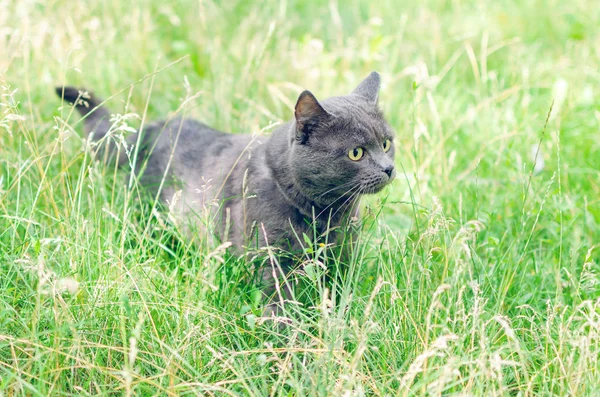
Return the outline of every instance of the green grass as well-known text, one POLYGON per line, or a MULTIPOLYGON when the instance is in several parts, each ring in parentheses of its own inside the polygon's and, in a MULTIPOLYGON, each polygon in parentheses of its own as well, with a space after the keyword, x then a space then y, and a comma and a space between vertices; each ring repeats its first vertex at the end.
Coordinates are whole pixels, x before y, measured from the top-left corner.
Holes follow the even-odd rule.
MULTIPOLYGON (((145 1, 135 5, 123 1, 85 2, 53 0, 0 2, 0 314, 0 395, 449 395, 597 395, 600 391, 600 224, 600 51, 600 8, 589 0, 458 1, 264 1, 145 1), (347 93, 373 69, 383 76, 380 104, 396 132, 398 180, 382 194, 365 200, 366 222, 345 279, 322 285, 316 264, 297 276, 305 284, 303 306, 291 306, 292 326, 283 331, 259 320, 261 305, 250 281, 250 263, 203 243, 172 240, 178 233, 165 213, 151 214, 122 183, 122 175, 89 159, 78 118, 54 96, 53 87, 65 83, 84 86, 107 98, 114 113, 139 115, 145 122, 177 111, 227 131, 268 132, 271 124, 290 119, 297 94, 306 87, 320 98, 347 93), (545 163, 534 172, 535 155, 545 163)), ((126 121, 137 129, 143 121, 129 115, 126 121)), ((308 259, 323 258, 307 246, 308 259)))

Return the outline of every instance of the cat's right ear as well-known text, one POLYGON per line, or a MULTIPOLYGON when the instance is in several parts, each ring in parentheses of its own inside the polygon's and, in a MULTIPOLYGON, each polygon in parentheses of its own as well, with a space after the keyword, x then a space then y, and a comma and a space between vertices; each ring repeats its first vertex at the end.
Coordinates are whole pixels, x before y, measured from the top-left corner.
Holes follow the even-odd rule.
POLYGON ((377 72, 373 71, 369 76, 362 81, 359 85, 352 93, 352 94, 360 96, 364 98, 373 105, 377 104, 381 81, 380 75, 377 72))
POLYGON ((310 91, 306 90, 300 94, 295 107, 296 131, 296 140, 303 144, 307 142, 311 133, 317 125, 320 122, 327 118, 329 114, 321 105, 315 97, 310 91))

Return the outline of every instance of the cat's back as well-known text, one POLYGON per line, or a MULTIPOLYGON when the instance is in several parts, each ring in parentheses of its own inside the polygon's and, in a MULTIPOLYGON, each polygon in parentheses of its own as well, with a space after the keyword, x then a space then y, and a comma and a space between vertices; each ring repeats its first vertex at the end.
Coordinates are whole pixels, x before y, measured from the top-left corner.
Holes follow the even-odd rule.
POLYGON ((172 166, 175 172, 182 171, 187 168, 194 169, 202 168, 206 158, 232 145, 230 135, 212 128, 196 120, 183 118, 178 118, 170 120, 154 122, 145 129, 141 138, 141 152, 148 164, 145 173, 151 175, 172 166))
POLYGON ((232 170, 245 166, 253 146, 253 137, 249 135, 227 133, 216 130, 194 119, 177 118, 172 120, 155 122, 145 129, 141 142, 141 152, 146 164, 142 176, 142 183, 148 187, 163 185, 162 196, 169 201, 173 193, 178 190, 183 190, 184 195, 192 196, 202 191, 209 191, 209 196, 216 196, 220 188, 230 179, 237 179, 237 174, 232 175, 232 170))
POLYGON ((149 158, 153 157, 155 161, 162 160, 163 155, 171 156, 176 154, 175 158, 181 158, 181 156, 190 156, 194 153, 199 153, 208 152, 214 144, 224 143, 228 140, 228 134, 214 129, 194 119, 180 118, 175 119, 158 121, 151 124, 143 131, 143 135, 141 139, 141 148, 149 158))

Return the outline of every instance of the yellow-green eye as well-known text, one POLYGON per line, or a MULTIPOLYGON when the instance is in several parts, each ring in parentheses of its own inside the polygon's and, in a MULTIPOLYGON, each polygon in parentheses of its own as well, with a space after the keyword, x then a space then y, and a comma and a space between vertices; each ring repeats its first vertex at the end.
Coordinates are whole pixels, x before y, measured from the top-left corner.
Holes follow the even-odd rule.
POLYGON ((387 138, 383 141, 383 148, 384 152, 388 152, 390 150, 391 146, 391 140, 387 138))
POLYGON ((348 154, 349 158, 354 161, 357 161, 363 158, 364 154, 364 149, 360 147, 356 147, 356 148, 350 150, 348 154))

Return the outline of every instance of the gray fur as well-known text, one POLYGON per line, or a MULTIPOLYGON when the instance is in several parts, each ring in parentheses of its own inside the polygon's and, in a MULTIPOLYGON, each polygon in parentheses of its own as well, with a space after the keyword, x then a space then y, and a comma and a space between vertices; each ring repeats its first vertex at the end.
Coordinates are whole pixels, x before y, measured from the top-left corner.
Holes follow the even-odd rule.
MULTIPOLYGON (((385 138, 393 139, 394 134, 376 105, 381 78, 374 71, 348 96, 334 97, 320 102, 308 91, 301 93, 295 108, 295 118, 274 131, 270 137, 226 134, 191 119, 178 119, 154 123, 144 130, 138 153, 138 164, 147 163, 139 181, 155 193, 166 175, 160 195, 164 201, 171 200, 177 190, 183 191, 179 206, 181 219, 192 221, 208 207, 216 220, 221 239, 241 248, 261 247, 268 243, 296 253, 302 246, 296 236, 313 235, 313 225, 322 236, 330 229, 341 225, 354 213, 360 195, 379 191, 394 178, 394 144, 386 154, 382 146, 385 138), (367 153, 361 161, 352 161, 347 153, 355 147, 363 147, 367 153)), ((56 89, 58 94, 74 104, 85 118, 86 129, 97 140, 105 136, 109 128, 108 112, 94 96, 86 99, 88 107, 79 102, 80 92, 72 87, 56 89)), ((129 141, 133 145, 139 139, 135 134, 129 141)), ((123 164, 128 158, 122 154, 118 163, 123 164)), ((109 145, 109 150, 113 155, 118 148, 109 145)), ((329 236, 329 243, 336 238, 329 236)))

